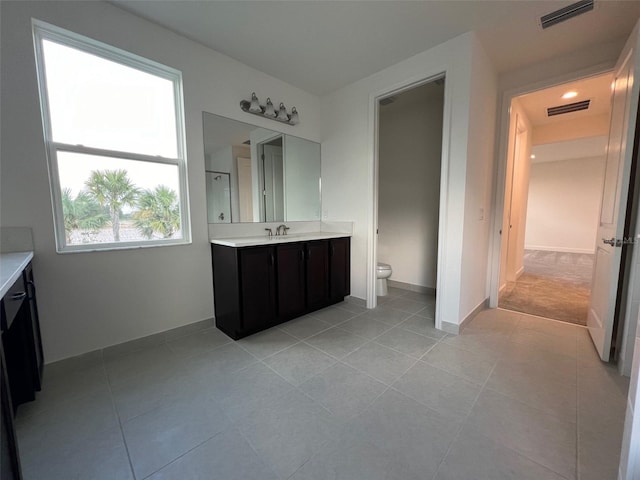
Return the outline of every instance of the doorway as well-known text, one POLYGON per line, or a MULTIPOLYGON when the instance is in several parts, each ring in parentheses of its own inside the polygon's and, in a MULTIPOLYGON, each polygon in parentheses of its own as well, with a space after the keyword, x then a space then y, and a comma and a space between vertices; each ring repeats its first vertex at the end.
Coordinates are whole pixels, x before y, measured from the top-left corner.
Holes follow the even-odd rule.
POLYGON ((283 137, 279 136, 267 141, 258 143, 258 157, 260 160, 260 185, 262 194, 261 222, 275 222, 284 220, 284 176, 283 153, 283 137))
MULTIPOLYGON (((381 280, 389 285, 383 297, 380 290, 381 284, 377 285, 378 303, 385 303, 413 291, 413 298, 428 302, 429 317, 434 321, 435 313, 438 254, 438 243, 443 127, 444 95, 445 82, 443 77, 428 82, 380 99, 378 109, 378 146, 377 253, 376 264, 391 276, 381 280)), ((378 267, 378 276, 382 270, 378 267)))
POLYGON ((501 245, 498 304, 501 308, 586 326, 590 298, 596 239, 605 174, 606 152, 611 111, 611 83, 614 75, 608 73, 581 79, 512 98, 507 160, 501 245))

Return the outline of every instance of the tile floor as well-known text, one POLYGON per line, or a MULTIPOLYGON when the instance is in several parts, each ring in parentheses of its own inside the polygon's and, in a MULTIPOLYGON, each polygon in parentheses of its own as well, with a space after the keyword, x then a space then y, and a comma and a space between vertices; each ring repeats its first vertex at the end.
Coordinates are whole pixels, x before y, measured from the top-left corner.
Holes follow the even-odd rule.
POLYGON ((183 335, 171 334, 49 365, 44 389, 37 401, 19 408, 17 424, 25 480, 98 479, 336 480, 458 480, 545 479, 615 480, 628 381, 598 359, 584 328, 501 310, 481 312, 459 336, 448 336, 433 327, 434 300, 421 295, 393 289, 372 312, 348 301, 234 343, 214 328, 183 335))

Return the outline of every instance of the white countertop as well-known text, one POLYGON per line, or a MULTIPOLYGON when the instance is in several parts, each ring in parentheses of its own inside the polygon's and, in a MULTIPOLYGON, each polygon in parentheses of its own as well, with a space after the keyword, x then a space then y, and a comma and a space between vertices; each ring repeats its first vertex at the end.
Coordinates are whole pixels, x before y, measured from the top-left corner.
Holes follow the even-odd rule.
POLYGON ((0 254, 0 298, 4 296, 13 284, 20 276, 25 267, 26 267, 33 257, 33 252, 29 251, 27 252, 4 253, 0 254))
POLYGON ((324 232, 312 232, 308 233, 301 233, 270 237, 266 235, 247 237, 223 238, 216 238, 210 239, 211 243, 225 246, 236 247, 242 247, 264 245, 273 245, 283 243, 317 240, 336 238, 351 237, 350 233, 324 232))

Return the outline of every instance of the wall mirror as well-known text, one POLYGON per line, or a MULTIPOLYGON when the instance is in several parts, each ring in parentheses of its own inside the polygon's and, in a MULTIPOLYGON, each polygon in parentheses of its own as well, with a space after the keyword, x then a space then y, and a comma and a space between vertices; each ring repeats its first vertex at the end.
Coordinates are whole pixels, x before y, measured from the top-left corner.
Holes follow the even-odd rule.
POLYGON ((208 223, 215 223, 309 221, 319 220, 321 213, 320 173, 320 144, 304 139, 204 112, 203 125, 208 215, 208 223))

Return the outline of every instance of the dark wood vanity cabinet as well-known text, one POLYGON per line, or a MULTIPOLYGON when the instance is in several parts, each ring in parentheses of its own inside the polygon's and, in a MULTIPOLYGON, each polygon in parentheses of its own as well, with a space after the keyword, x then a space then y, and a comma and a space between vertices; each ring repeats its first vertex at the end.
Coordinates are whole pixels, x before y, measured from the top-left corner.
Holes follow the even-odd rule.
POLYGON ((35 400, 35 392, 41 389, 43 362, 42 347, 35 294, 35 287, 31 264, 29 264, 3 297, 0 303, 0 322, 6 366, 14 412, 20 404, 35 400))
POLYGON ((297 242, 279 245, 277 248, 277 287, 278 313, 281 320, 294 318, 304 313, 306 309, 306 276, 305 259, 306 253, 305 244, 297 242))
POLYGON ((10 480, 18 480, 22 479, 19 453, 17 439, 13 421, 13 409, 4 353, 2 342, 0 342, 0 478, 10 480))
MULTIPOLYGON (((306 244, 307 252, 306 258, 307 266, 306 284, 307 298, 307 304, 310 310, 315 310, 323 307, 329 304, 329 263, 328 254, 330 241, 314 241, 306 244)), ((334 299, 337 301, 343 300, 341 299, 334 299)))
POLYGON ((338 238, 331 241, 329 254, 330 268, 329 266, 330 278, 329 282, 330 288, 329 296, 331 300, 339 301, 350 294, 350 238, 338 238))
POLYGON ((333 239, 283 243, 274 246, 232 247, 212 244, 212 254, 216 326, 232 338, 237 339, 343 300, 349 291, 350 238, 333 239))
POLYGON ((41 390, 44 360, 41 339, 32 266, 30 262, 24 269, 21 274, 0 301, 0 329, 1 333, 0 350, 0 455, 0 478, 10 480, 18 480, 22 478, 17 441, 13 421, 13 417, 20 404, 34 400, 36 392, 41 390))
POLYGON ((275 295, 276 289, 275 256, 274 248, 269 247, 243 249, 239 251, 240 285, 240 294, 242 318, 241 331, 255 331, 263 329, 272 324, 276 316, 276 306, 275 295))

